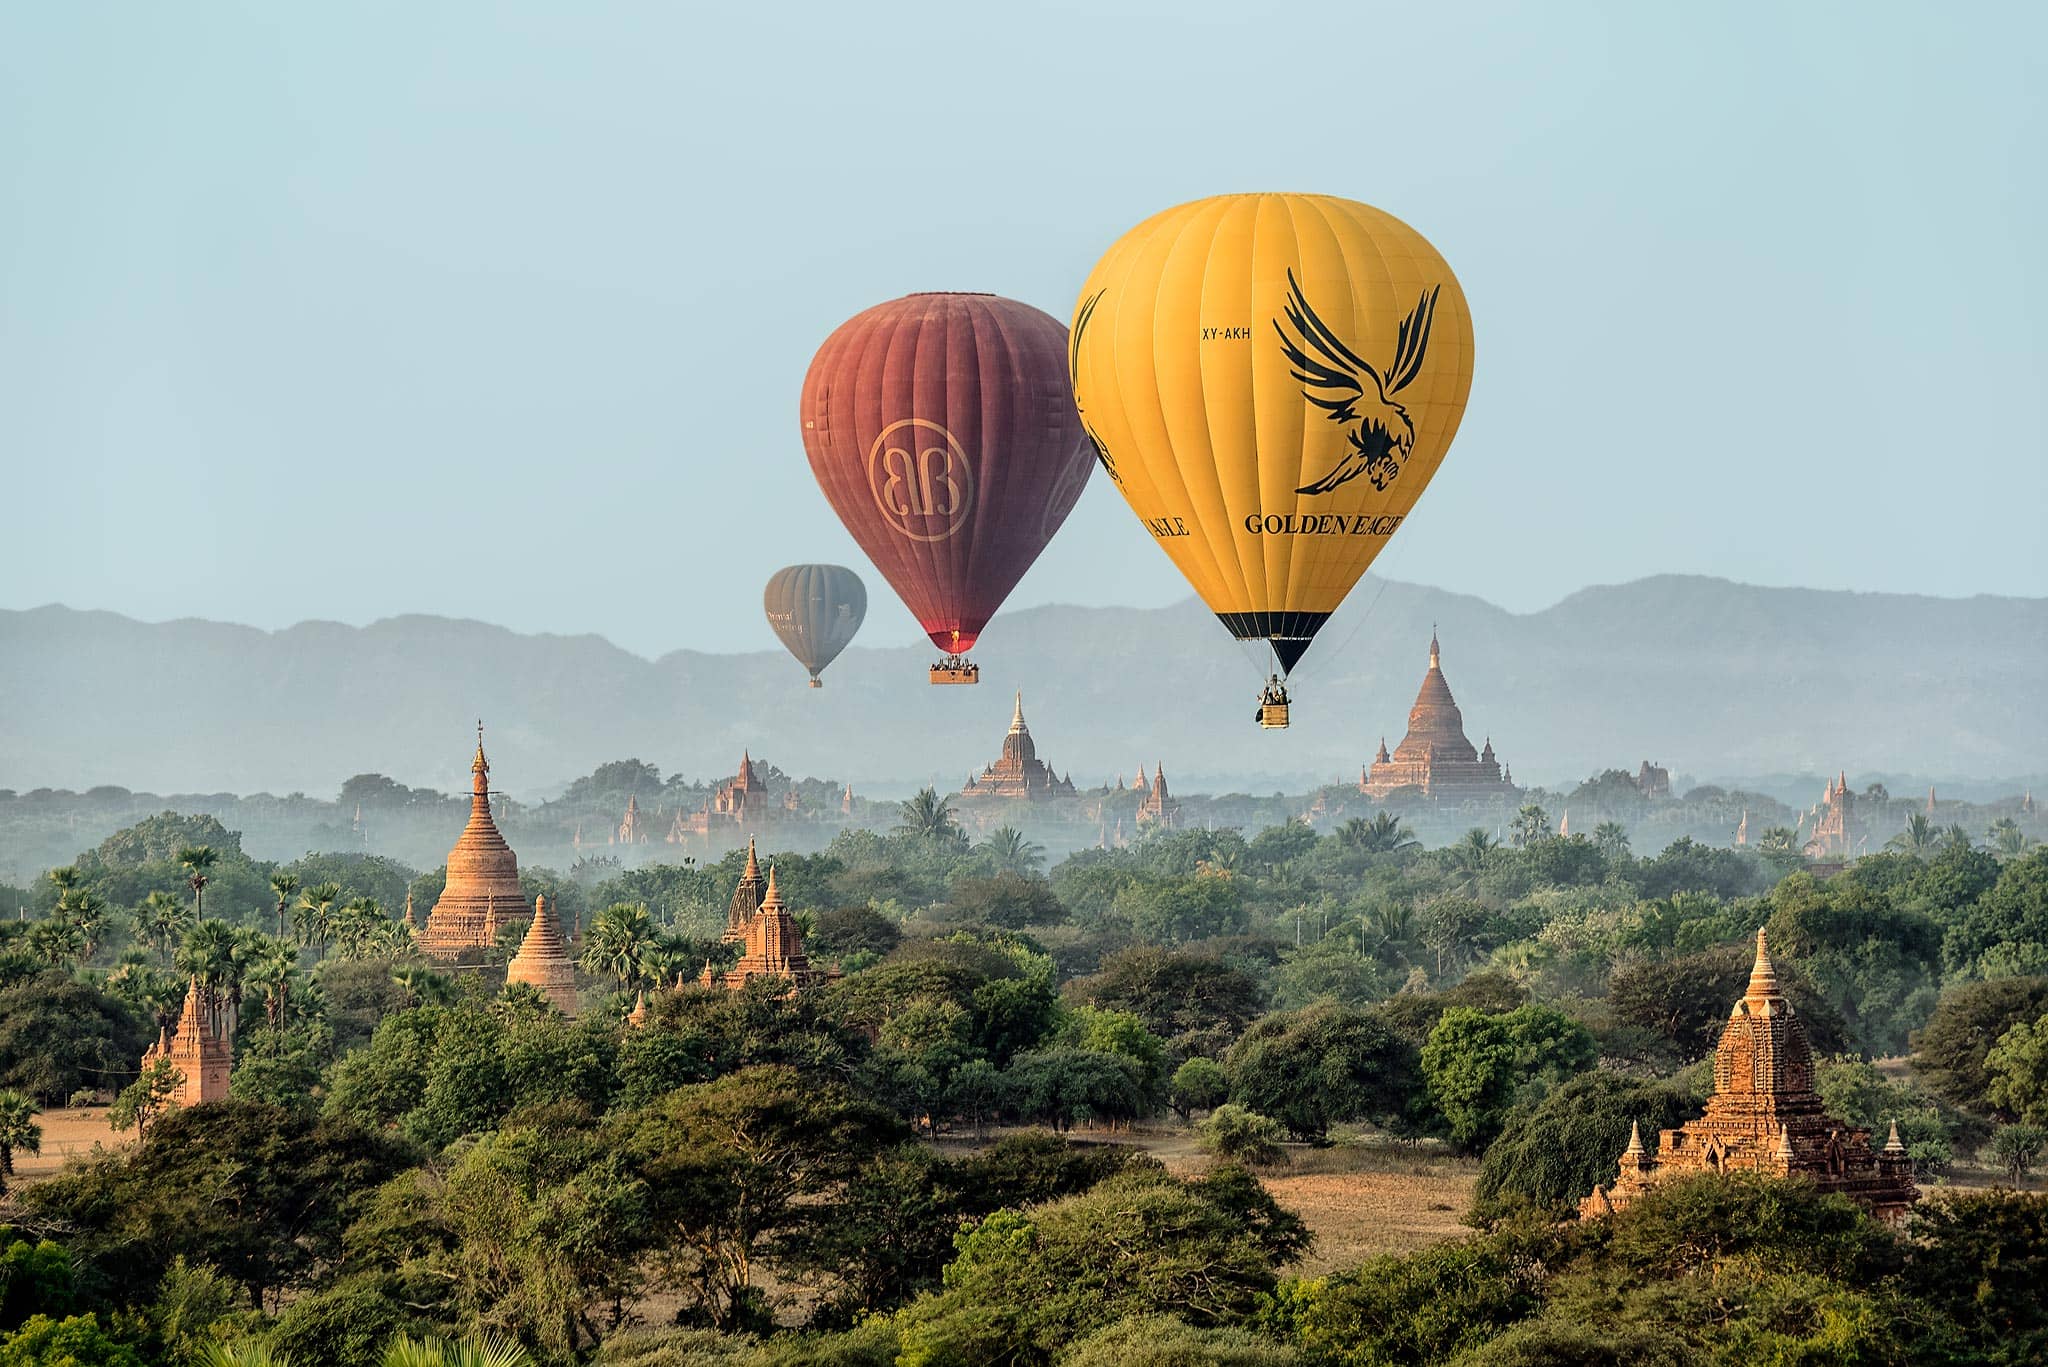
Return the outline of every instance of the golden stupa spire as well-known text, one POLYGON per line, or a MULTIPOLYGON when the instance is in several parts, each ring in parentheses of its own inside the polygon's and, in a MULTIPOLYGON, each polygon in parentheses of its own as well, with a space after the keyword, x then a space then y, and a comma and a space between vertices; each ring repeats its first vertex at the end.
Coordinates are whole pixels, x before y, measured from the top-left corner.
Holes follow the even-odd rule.
POLYGON ((477 723, 477 745, 472 765, 473 781, 473 793, 477 795, 488 795, 488 785, 489 764, 485 754, 483 739, 483 724, 480 718, 477 723))
POLYGON ((781 902, 777 886, 775 865, 771 864, 768 871, 766 888, 762 899, 761 908, 765 910, 772 906, 780 908, 781 902))
POLYGON ((1440 669, 1440 648, 1436 624, 1432 624, 1432 637, 1430 646, 1429 665, 1431 669, 1440 669))
POLYGON ((746 865, 743 874, 743 879, 758 882, 762 876, 756 852, 755 839, 750 835, 748 840, 746 865))

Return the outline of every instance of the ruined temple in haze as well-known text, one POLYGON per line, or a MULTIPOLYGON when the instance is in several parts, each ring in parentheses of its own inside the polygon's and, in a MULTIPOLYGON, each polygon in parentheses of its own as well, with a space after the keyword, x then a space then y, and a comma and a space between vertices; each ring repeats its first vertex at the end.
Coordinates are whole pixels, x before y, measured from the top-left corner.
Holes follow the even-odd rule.
POLYGON ((495 944, 500 930, 527 915, 526 897, 519 883, 516 857, 494 823, 490 804, 489 767, 482 744, 482 726, 479 722, 477 747, 472 766, 472 804, 469 820, 449 854, 445 885, 417 939, 423 953, 450 960, 465 950, 487 948, 495 944))
POLYGON ((1038 756, 1024 718, 1018 693, 1012 721, 1003 742, 1000 757, 969 779, 963 790, 964 797, 1036 800, 1075 796, 1075 790, 1069 778, 1056 775, 1038 756))
POLYGON ((1614 1183, 1597 1187, 1579 1206, 1582 1218, 1603 1215, 1626 1206, 1652 1183, 1675 1174, 1742 1171, 1811 1178, 1820 1189, 1849 1196, 1882 1220, 1901 1220, 1918 1196, 1910 1160, 1894 1126, 1883 1148, 1873 1148, 1870 1133, 1828 1115, 1814 1087, 1814 1060, 1805 1025, 1781 990, 1762 930, 1758 932, 1752 973, 1743 997, 1736 1002, 1715 1051, 1713 1093, 1701 1118, 1659 1134, 1653 1152, 1634 1127, 1614 1183))
POLYGON ((723 830, 737 831, 748 824, 775 819, 780 811, 769 798, 766 785, 751 759, 750 751, 743 751, 742 761, 736 774, 718 785, 703 808, 686 818, 679 814, 671 838, 687 833, 702 837, 723 830))
POLYGON ((1136 821, 1141 825, 1169 829, 1177 828, 1180 824, 1181 806, 1172 800, 1163 772, 1163 764, 1156 764, 1153 779, 1149 784, 1143 783, 1144 775, 1140 769, 1140 790, 1144 793, 1136 812, 1136 821))
POLYGON ((1399 790, 1414 789, 1426 797, 1454 801, 1512 796, 1514 789, 1505 777, 1488 738, 1482 751, 1474 749, 1464 731, 1462 716, 1442 671, 1438 639, 1433 631, 1427 671, 1409 716, 1407 733, 1390 755, 1383 737, 1378 752, 1360 782, 1360 792, 1380 801, 1399 790))
POLYGON ((1821 803, 1815 810, 1815 823, 1802 851, 1810 858, 1826 861, 1839 861, 1854 857, 1859 833, 1854 796, 1847 787, 1845 770, 1826 786, 1821 803))

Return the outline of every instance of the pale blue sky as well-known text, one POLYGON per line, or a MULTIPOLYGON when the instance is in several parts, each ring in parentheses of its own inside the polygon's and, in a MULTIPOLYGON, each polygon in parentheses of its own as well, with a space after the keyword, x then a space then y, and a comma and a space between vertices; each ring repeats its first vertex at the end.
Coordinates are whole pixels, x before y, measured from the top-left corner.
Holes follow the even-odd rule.
MULTIPOLYGON (((803 462, 794 410, 805 363, 829 329, 858 308, 918 288, 992 289, 1065 316, 1094 258, 1147 213, 1205 193, 1260 188, 1310 189, 1371 201, 1417 225, 1457 269, 1476 316, 1478 371, 1459 443, 1381 568, 1527 610, 1593 584, 1671 570, 1839 589, 2048 595, 2042 308, 2048 304, 2048 6, 1329 5, 1274 19, 1245 4, 934 5, 424 4, 86 5, 0 0, 0 465, 9 502, 0 606, 68 605, 264 624, 435 611, 550 632, 599 632, 635 650, 770 648, 758 587, 781 563, 816 558, 860 566, 876 593, 869 640, 911 640, 915 629, 834 521, 803 462)), ((1010 602, 1165 603, 1184 586, 1101 480, 1010 602)))

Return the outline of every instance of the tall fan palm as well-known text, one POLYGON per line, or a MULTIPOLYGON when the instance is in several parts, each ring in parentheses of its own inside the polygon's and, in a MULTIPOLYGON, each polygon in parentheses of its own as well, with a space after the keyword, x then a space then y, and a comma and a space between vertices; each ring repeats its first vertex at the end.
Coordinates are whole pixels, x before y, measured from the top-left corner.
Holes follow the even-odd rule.
POLYGON ((252 957, 243 974, 244 982, 263 997, 267 1025, 273 1030, 281 1030, 287 1021, 292 982, 296 974, 297 953, 292 946, 282 940, 272 939, 264 942, 259 953, 252 957))
POLYGON ((199 920, 186 934, 175 956, 175 964, 182 973, 198 982, 202 1003, 212 1017, 217 1030, 222 1023, 223 1008, 230 982, 239 979, 239 969, 236 959, 237 942, 234 931, 223 922, 216 920, 199 920))
POLYGON ((1937 842, 1936 828, 1923 812, 1914 812, 1909 815, 1905 829, 1887 841, 1887 847, 1901 850, 1916 857, 1925 857, 1933 851, 1937 842))
POLYGON ((1346 821, 1338 832, 1340 839, 1349 847, 1371 854, 1386 854, 1417 846, 1419 842, 1403 826, 1400 818, 1391 812, 1382 810, 1370 820, 1355 817, 1346 821))
POLYGON ((68 917, 52 916, 32 925, 27 936, 31 953, 53 967, 68 970, 82 957, 84 948, 83 938, 76 925, 68 917))
POLYGON ((42 1109, 32 1098, 18 1091, 0 1089, 0 1195, 7 1190, 7 1179, 14 1175, 14 1154, 17 1149, 30 1154, 40 1153, 42 1132, 35 1119, 42 1109))
POLYGON ((76 891, 68 894, 69 900, 64 910, 73 926, 77 929, 81 946, 81 958, 89 961, 96 953, 105 935, 108 905, 105 899, 90 891, 76 891))
POLYGON ((211 871, 218 863, 218 852, 208 845, 183 847, 178 853, 177 859, 188 875, 188 882, 195 895, 195 918, 204 921, 203 898, 204 890, 211 880, 211 871))
POLYGON ((448 1340, 432 1337, 417 1340, 402 1335, 385 1348, 379 1367, 534 1367, 534 1358, 518 1344, 490 1337, 479 1340, 448 1340))
POLYGON ((389 923, 380 904, 372 897, 358 897, 345 904, 333 917, 333 938, 337 948, 347 957, 360 957, 376 952, 379 947, 379 932, 389 923))
POLYGON ((1626 829, 1621 823, 1609 820, 1598 823, 1593 833, 1593 844, 1608 858, 1618 858, 1630 854, 1630 840, 1626 829))
POLYGON ((2033 843, 2013 817, 2004 817, 1992 824, 1987 831, 1987 836, 1992 852, 2003 859, 2017 858, 2026 854, 2033 843))
POLYGON ((1029 840, 1023 833, 1005 824, 989 834, 980 847, 982 852, 988 855, 997 871, 1027 877, 1037 872, 1045 853, 1043 846, 1029 840))
POLYGON ((328 943, 332 928, 334 910, 340 899, 342 890, 337 883, 325 882, 306 889, 301 893, 294 915, 295 927, 301 944, 314 945, 324 950, 328 943))
POLYGON ((289 903, 300 891, 300 881, 297 876, 288 872, 280 871, 271 875, 267 882, 276 896, 276 912, 275 935, 280 940, 286 936, 286 920, 289 903))
POLYGON ((135 914, 137 936, 156 950, 161 964, 168 966, 172 947, 180 940, 193 923, 193 914, 190 906, 170 892, 159 890, 150 892, 135 914))
POLYGON ((645 978, 647 952, 655 942, 655 929, 647 906, 636 903, 615 903, 599 912, 586 929, 580 965, 594 975, 613 978, 623 993, 645 978))
POLYGON ((1549 836, 1551 829, 1545 810, 1538 804, 1526 804, 1519 809, 1510 828, 1511 841, 1519 849, 1538 843, 1549 836))
POLYGON ((898 832, 927 839, 946 841, 963 839, 963 835, 951 811, 949 799, 938 794, 934 788, 928 786, 922 789, 911 799, 901 803, 898 832))

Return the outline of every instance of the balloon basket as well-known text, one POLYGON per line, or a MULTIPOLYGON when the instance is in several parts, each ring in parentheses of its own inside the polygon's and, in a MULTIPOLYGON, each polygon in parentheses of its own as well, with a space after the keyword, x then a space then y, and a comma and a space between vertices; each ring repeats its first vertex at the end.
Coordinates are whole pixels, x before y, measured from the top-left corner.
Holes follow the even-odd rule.
POLYGON ((1260 708, 1258 721, 1261 729, 1286 729, 1289 725, 1289 715, 1290 703, 1263 703, 1260 708))
POLYGON ((929 682, 933 685, 973 685, 979 683, 979 665, 960 656, 950 654, 929 669, 929 682))
POLYGON ((822 681, 818 678, 814 677, 809 680, 809 687, 813 689, 817 689, 822 687, 822 681))

